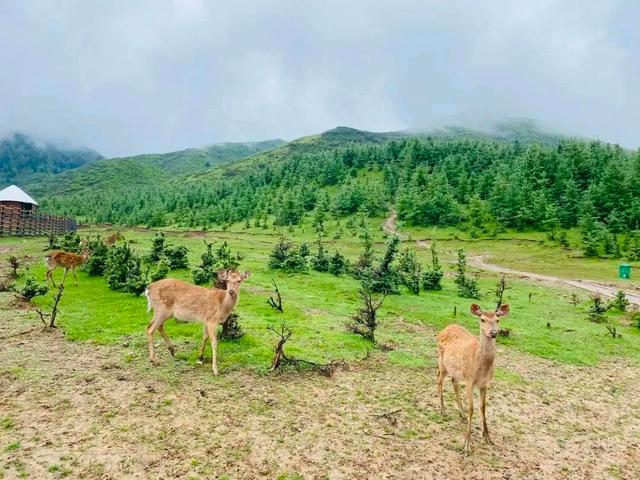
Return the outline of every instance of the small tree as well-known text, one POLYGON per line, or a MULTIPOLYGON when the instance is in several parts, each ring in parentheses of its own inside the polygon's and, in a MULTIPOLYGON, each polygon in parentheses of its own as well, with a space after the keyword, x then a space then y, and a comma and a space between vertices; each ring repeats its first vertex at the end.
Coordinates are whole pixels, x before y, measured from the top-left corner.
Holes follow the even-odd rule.
POLYGON ((282 298, 277 285, 273 280, 275 298, 274 296, 270 296, 267 303, 271 306, 276 310, 282 313, 283 311, 282 298))
POLYGON ((396 256, 400 245, 400 239, 398 235, 393 235, 388 239, 386 251, 380 263, 371 273, 370 278, 365 278, 363 281, 372 292, 388 294, 398 293, 398 287, 399 281, 397 269, 393 265, 396 256))
POLYGON ((605 314, 607 310, 607 307, 603 301, 601 295, 597 294, 591 295, 592 304, 589 308, 587 312, 589 320, 595 323, 603 323, 605 320, 605 314))
POLYGON ((162 258, 164 254, 165 242, 165 236, 163 232, 157 232, 152 241, 152 245, 151 250, 148 255, 147 259, 150 263, 157 262, 162 258))
POLYGON ((441 283, 443 275, 436 248, 436 244, 435 240, 431 243, 430 252, 431 250, 432 263, 431 268, 425 271, 422 280, 422 285, 425 290, 442 290, 442 283, 441 283))
POLYGON ((132 251, 128 243, 124 243, 110 247, 105 269, 105 277, 109 286, 112 290, 127 292, 139 295, 143 292, 147 284, 147 278, 142 274, 141 265, 141 258, 132 251))
POLYGON ((467 265, 466 256, 463 249, 459 249, 457 253, 458 258, 456 268, 456 275, 455 282, 458 288, 458 296, 465 298, 479 298, 480 294, 477 280, 466 276, 466 269, 467 265))
POLYGON ((363 243, 363 251, 353 266, 352 271, 352 275, 356 278, 361 280, 369 276, 373 267, 374 256, 373 247, 373 242, 365 221, 363 220, 361 224, 362 232, 360 236, 363 243))
POLYGON ((282 235, 279 241, 274 247, 270 255, 268 264, 270 269, 281 269, 291 273, 303 273, 308 271, 308 263, 307 258, 309 254, 308 245, 302 244, 299 248, 292 242, 287 241, 282 235))
POLYGON ((200 285, 214 282, 217 278, 217 267, 218 261, 212 250, 214 244, 212 241, 211 243, 204 241, 206 248, 206 252, 201 255, 201 263, 194 270, 192 274, 193 278, 195 284, 200 285))
POLYGON ((9 266, 12 270, 11 274, 12 278, 17 278, 18 276, 18 269, 21 265, 19 260, 15 255, 11 255, 8 260, 9 266))
POLYGON ((230 313, 225 321, 222 325, 222 330, 220 336, 221 339, 228 340, 236 340, 242 337, 244 333, 239 323, 240 316, 236 311, 230 313))
POLYGON ((52 307, 50 312, 46 312, 36 306, 35 310, 45 327, 50 329, 57 328, 56 322, 58 311, 58 306, 62 296, 64 289, 64 285, 61 281, 57 288, 57 292, 54 296, 52 307))
POLYGON ((421 270, 422 268, 417 259, 415 250, 406 248, 399 257, 399 265, 398 270, 403 284, 414 294, 419 294, 420 290, 422 274, 421 270))
POLYGON ((373 293, 368 288, 361 288, 358 292, 362 301, 362 305, 356 313, 351 318, 353 321, 346 326, 350 331, 359 335, 370 341, 375 343, 375 332, 378 326, 378 321, 377 312, 386 297, 383 295, 378 302, 373 296, 373 293))
POLYGON ((88 243, 89 256, 82 268, 90 275, 94 276, 103 275, 106 268, 106 264, 108 255, 108 249, 107 247, 98 235, 95 239, 91 239, 88 243))
POLYGON ((81 247, 81 240, 79 234, 76 232, 66 232, 62 237, 60 241, 60 247, 63 251, 75 253, 80 253, 82 248, 81 247))
POLYGON ((49 289, 46 283, 37 282, 34 276, 28 273, 27 274, 24 285, 21 287, 16 288, 16 291, 21 298, 25 300, 30 301, 35 297, 45 295, 49 289))
POLYGON ((149 278, 151 282, 154 282, 166 278, 169 273, 170 267, 166 259, 162 258, 161 260, 154 265, 150 266, 149 271, 149 278))
POLYGON ((625 312, 630 303, 626 296, 625 292, 622 290, 618 290, 614 299, 611 303, 611 308, 612 308, 618 311, 625 312))
POLYGON ((501 307, 503 303, 503 299, 505 291, 510 287, 507 286, 506 277, 502 274, 499 279, 497 284, 495 293, 496 303, 496 311, 501 307))
POLYGON ((182 245, 167 245, 164 249, 164 258, 171 269, 181 269, 188 268, 188 251, 186 247, 182 245))
POLYGON ((334 255, 331 257, 328 272, 336 276, 339 276, 347 272, 348 268, 348 263, 346 259, 340 252, 336 251, 334 255))

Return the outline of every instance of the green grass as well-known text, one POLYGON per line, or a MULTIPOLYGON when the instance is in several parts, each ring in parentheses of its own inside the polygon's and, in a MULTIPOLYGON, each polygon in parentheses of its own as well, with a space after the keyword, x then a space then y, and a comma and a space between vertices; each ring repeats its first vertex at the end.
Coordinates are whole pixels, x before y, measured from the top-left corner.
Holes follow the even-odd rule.
MULTIPOLYGON (((269 365, 276 336, 266 328, 285 322, 294 332, 286 347, 288 354, 319 362, 340 358, 350 361, 364 357, 373 346, 345 329, 345 323, 358 307, 357 289, 360 283, 348 276, 339 277, 317 272, 294 275, 269 270, 266 266, 268 255, 277 238, 277 232, 235 225, 226 231, 207 232, 207 240, 228 241, 233 252, 240 251, 245 256, 240 269, 251 270, 252 276, 243 287, 238 307, 245 336, 235 341, 221 341, 219 345, 219 361, 222 371, 241 367, 263 372, 269 365), (284 313, 275 312, 266 302, 272 288, 272 279, 277 282, 283 297, 284 313)), ((640 329, 620 325, 622 339, 607 338, 605 325, 591 323, 586 318, 586 302, 576 307, 570 303, 570 290, 510 279, 506 299, 511 305, 511 313, 501 323, 512 331, 510 338, 500 338, 500 343, 516 350, 549 359, 576 364, 594 364, 607 357, 618 356, 640 359, 640 329)), ((380 343, 393 345, 393 350, 384 354, 390 362, 409 368, 422 368, 435 365, 435 332, 453 322, 460 323, 474 333, 478 332, 477 320, 468 311, 472 300, 458 298, 451 276, 452 265, 444 264, 448 273, 442 291, 388 296, 380 312, 381 324, 377 337, 380 343)), ((144 298, 111 291, 102 277, 90 277, 81 271, 77 287, 69 276, 61 304, 59 322, 70 340, 125 345, 124 361, 146 360, 146 326, 151 317, 144 298)), ((194 363, 202 329, 200 325, 169 322, 166 329, 178 347, 178 359, 194 363)), ((202 238, 186 238, 183 231, 167 231, 167 242, 185 244, 189 248, 191 265, 195 265, 204 249, 202 238)), ((521 239, 514 238, 501 241, 482 240, 481 247, 494 255, 517 255, 521 239)), ((353 261, 360 250, 359 240, 345 229, 344 238, 330 241, 329 250, 339 249, 353 261)), ((478 302, 485 308, 492 308, 497 275, 482 274, 479 281, 484 297, 478 302)), ((150 247, 153 232, 128 230, 125 235, 141 253, 150 247)), ((556 246, 534 244, 544 253, 538 269, 546 273, 555 268, 556 246)), ((24 252, 42 255, 43 239, 30 239, 21 244, 24 252)), ((442 238, 440 244, 446 260, 464 242, 442 238)), ((311 241, 315 237, 308 226, 291 234, 297 241, 311 241)), ((376 249, 381 253, 384 241, 379 220, 372 220, 376 237, 376 249)), ((412 238, 429 238, 433 230, 409 230, 412 238)), ((31 270, 39 278, 44 278, 44 266, 37 260, 31 270)), ((170 276, 191 280, 190 271, 173 271, 170 276)), ((50 302, 51 293, 35 301, 42 306, 50 302)), ((477 252, 475 243, 466 243, 469 253, 477 252)), ((425 262, 429 251, 420 248, 420 258, 425 262)), ((333 238, 337 225, 331 225, 328 238, 333 238)), ((610 314, 610 321, 618 325, 619 317, 610 314)), ((439 238, 449 236, 447 231, 438 231, 439 238)), ((503 371, 506 380, 518 380, 503 371)), ((157 345, 164 348, 158 336, 157 345)))

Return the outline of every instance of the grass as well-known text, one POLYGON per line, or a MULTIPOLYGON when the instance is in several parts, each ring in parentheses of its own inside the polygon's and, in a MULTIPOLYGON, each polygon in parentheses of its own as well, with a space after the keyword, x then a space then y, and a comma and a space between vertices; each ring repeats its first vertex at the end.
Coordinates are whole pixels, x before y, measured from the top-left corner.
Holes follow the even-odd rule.
MULTIPOLYGON (((251 270, 252 276, 243 287, 238 307, 245 335, 240 340, 219 342, 219 362, 222 370, 246 368, 259 372, 268 369, 276 337, 266 329, 284 322, 294 331, 286 347, 288 354, 320 362, 338 358, 350 361, 364 357, 373 346, 345 329, 345 323, 359 305, 357 291, 360 283, 348 276, 337 277, 327 274, 314 272, 292 275, 270 270, 266 267, 268 255, 278 236, 278 232, 235 225, 225 231, 206 232, 206 240, 227 241, 233 252, 243 252, 242 270, 251 270), (274 280, 278 283, 283 299, 284 313, 277 312, 267 304, 274 280)), ((531 247, 540 252, 537 271, 553 273, 562 254, 558 247, 519 236, 473 242, 448 238, 452 232, 441 230, 434 233, 439 239, 447 273, 442 292, 424 292, 417 296, 405 291, 400 295, 388 296, 380 312, 381 324, 377 336, 379 342, 393 345, 394 349, 386 354, 388 361, 409 368, 422 368, 435 365, 435 332, 453 322, 460 323, 475 334, 478 330, 477 320, 467 312, 473 300, 458 298, 451 274, 453 265, 446 263, 460 245, 464 245, 470 255, 488 251, 492 258, 528 257, 531 247)), ((618 356, 640 359, 640 329, 619 325, 623 338, 607 338, 604 325, 586 321, 586 301, 576 307, 570 303, 571 290, 510 279, 505 301, 511 304, 511 314, 501 322, 513 332, 509 338, 500 338, 499 342, 509 348, 556 361, 578 364, 594 364, 607 357, 618 356)), ((109 290, 104 279, 80 272, 77 286, 69 276, 60 306, 59 323, 70 340, 124 345, 128 347, 125 361, 146 360, 146 326, 151 317, 144 298, 109 290)), ((177 345, 179 360, 195 363, 202 326, 195 324, 179 324, 171 321, 165 329, 177 345)), ((191 266, 196 265, 205 248, 201 238, 176 230, 167 230, 167 242, 183 244, 189 248, 191 266)), ((340 225, 345 231, 344 238, 328 241, 330 253, 337 248, 353 261, 361 250, 358 238, 349 232, 343 220, 340 225)), ((492 308, 497 274, 484 274, 479 277, 483 298, 478 302, 485 308, 492 308)), ((150 248, 153 231, 125 230, 124 235, 140 253, 150 248)), ((611 262, 569 258, 564 261, 582 265, 585 272, 605 272, 611 262)), ((40 256, 45 243, 44 239, 25 239, 19 244, 22 253, 40 256)), ((312 241, 315 237, 308 225, 288 234, 297 241, 312 241)), ((377 251, 382 253, 384 239, 377 220, 372 220, 377 251)), ((434 237, 433 231, 410 229, 406 232, 414 239, 434 237)), ((44 265, 35 260, 30 270, 39 278, 44 278, 44 265)), ((190 270, 172 271, 171 276, 191 281, 190 270)), ((170 361, 158 336, 157 344, 165 362, 170 361)), ((52 300, 51 293, 35 301, 44 306, 52 300)), ((421 247, 418 255, 423 262, 427 262, 428 250, 421 247)), ((609 314, 609 321, 618 326, 620 316, 609 314)), ((333 237, 339 226, 331 224, 328 239, 333 237)), ((588 296, 583 292, 578 294, 584 301, 588 296)))

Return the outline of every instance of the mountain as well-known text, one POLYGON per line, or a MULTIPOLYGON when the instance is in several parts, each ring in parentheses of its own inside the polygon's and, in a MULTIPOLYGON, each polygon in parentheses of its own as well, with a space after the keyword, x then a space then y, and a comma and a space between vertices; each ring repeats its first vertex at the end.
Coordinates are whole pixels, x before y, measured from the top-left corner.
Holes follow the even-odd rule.
POLYGON ((50 142, 41 141, 22 133, 14 133, 0 140, 0 186, 15 183, 23 185, 35 181, 48 174, 57 174, 64 171, 90 164, 103 158, 100 154, 87 148, 75 148, 67 147, 50 142))
POLYGON ((276 148, 285 143, 282 139, 257 142, 215 144, 201 148, 194 148, 162 154, 149 154, 100 160, 73 170, 69 170, 56 175, 50 176, 28 186, 37 195, 45 195, 49 193, 68 194, 87 190, 127 188, 161 184, 175 178, 207 171, 221 164, 248 157, 257 153, 276 148))

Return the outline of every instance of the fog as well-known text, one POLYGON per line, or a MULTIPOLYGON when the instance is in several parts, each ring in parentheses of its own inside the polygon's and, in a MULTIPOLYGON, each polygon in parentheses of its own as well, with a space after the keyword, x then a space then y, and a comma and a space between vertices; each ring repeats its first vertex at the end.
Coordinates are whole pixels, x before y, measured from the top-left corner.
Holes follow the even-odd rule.
POLYGON ((291 139, 342 125, 374 131, 427 128, 471 117, 476 124, 505 117, 529 117, 566 132, 636 147, 640 145, 640 56, 639 1, 605 1, 591 2, 566 0, 476 1, 258 1, 212 2, 193 0, 159 1, 56 1, 1 0, 0 5, 0 132, 21 131, 41 137, 86 145, 107 156, 168 151, 226 141, 244 141, 277 138, 291 139))

